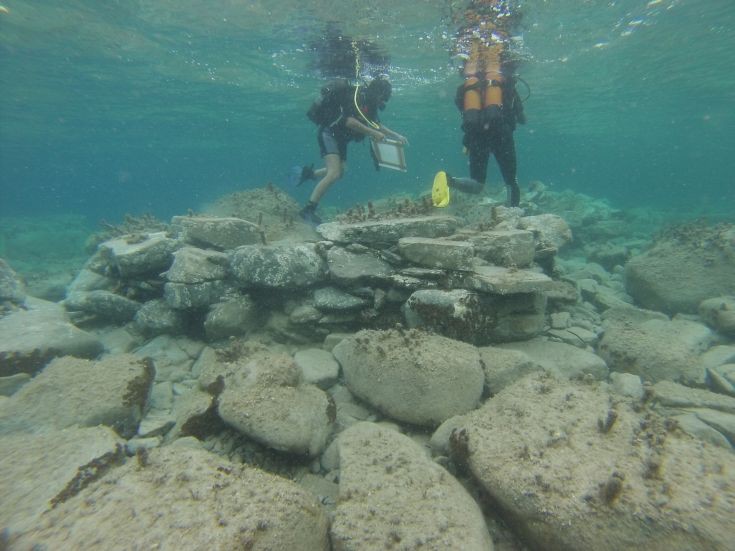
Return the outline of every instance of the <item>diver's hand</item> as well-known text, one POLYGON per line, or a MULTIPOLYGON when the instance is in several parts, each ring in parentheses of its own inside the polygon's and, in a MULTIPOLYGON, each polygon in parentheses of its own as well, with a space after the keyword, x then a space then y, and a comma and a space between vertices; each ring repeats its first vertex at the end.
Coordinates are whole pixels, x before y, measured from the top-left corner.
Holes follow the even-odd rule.
POLYGON ((404 145, 408 145, 409 143, 408 139, 404 136, 396 133, 394 137, 395 139, 404 145))
POLYGON ((375 141, 380 143, 386 140, 386 134, 380 131, 375 130, 371 135, 371 138, 375 141))

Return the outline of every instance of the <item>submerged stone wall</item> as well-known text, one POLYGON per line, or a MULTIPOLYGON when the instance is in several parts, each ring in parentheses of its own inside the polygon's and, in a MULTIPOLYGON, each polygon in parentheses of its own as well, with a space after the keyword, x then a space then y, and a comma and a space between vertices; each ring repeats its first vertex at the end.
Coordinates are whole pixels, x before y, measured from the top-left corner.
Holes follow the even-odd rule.
MULTIPOLYGON (((322 241, 264 243, 266 235, 251 223, 231 218, 174 217, 171 234, 161 232, 124 236, 103 243, 71 286, 65 304, 74 320, 113 323, 133 322, 144 335, 194 333, 216 340, 264 328, 294 341, 317 341, 331 332, 393 327, 396 323, 423 328, 477 345, 531 338, 543 329, 546 295, 553 282, 547 275, 531 267, 542 231, 509 227, 508 220, 531 227, 545 225, 551 233, 562 227, 561 242, 569 231, 561 218, 534 221, 509 210, 504 227, 480 231, 461 229, 459 220, 450 216, 425 216, 353 223, 328 223, 317 227, 322 241)), ((543 240, 544 254, 548 256, 547 237, 543 240)))

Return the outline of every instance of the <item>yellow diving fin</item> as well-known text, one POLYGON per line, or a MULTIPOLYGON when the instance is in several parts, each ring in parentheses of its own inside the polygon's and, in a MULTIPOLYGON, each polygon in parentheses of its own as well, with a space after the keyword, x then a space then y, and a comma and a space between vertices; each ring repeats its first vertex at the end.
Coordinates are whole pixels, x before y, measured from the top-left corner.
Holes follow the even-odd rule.
POLYGON ((434 207, 442 208, 448 206, 450 201, 450 194, 447 179, 447 174, 443 171, 439 171, 434 178, 432 189, 432 202, 434 207))

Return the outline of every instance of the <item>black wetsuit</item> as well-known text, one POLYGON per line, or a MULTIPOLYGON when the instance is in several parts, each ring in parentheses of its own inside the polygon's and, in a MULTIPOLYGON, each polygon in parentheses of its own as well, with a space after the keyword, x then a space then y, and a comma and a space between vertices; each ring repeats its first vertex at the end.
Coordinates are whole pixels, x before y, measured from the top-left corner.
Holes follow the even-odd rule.
MULTIPOLYGON (((472 193, 479 193, 486 182, 489 158, 490 154, 494 155, 508 190, 508 202, 510 206, 518 206, 520 199, 520 189, 516 178, 517 164, 513 133, 517 122, 525 123, 522 105, 514 86, 511 84, 504 87, 504 103, 502 109, 485 110, 475 113, 472 119, 465 117, 462 127, 464 133, 463 144, 467 149, 469 157, 470 178, 480 185, 474 187, 469 183, 464 183, 459 179, 455 179, 454 186, 458 189, 472 193)), ((462 111, 462 103, 466 87, 462 85, 457 88, 457 105, 462 111)))

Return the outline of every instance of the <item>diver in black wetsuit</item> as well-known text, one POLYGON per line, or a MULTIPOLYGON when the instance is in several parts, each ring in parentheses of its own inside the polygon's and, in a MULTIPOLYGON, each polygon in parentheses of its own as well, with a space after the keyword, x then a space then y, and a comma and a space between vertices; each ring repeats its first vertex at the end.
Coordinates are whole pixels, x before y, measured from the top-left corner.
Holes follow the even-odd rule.
POLYGON ((525 123, 522 103, 515 88, 514 65, 508 58, 508 47, 511 27, 517 24, 519 16, 508 0, 473 0, 463 15, 457 42, 458 55, 464 58, 463 74, 466 81, 457 89, 455 102, 463 115, 463 145, 469 156, 470 178, 459 178, 446 175, 448 187, 468 193, 479 194, 484 189, 490 153, 494 155, 506 185, 508 206, 518 206, 520 201, 520 189, 516 178, 517 162, 513 133, 517 123, 525 123))
POLYGON ((323 76, 339 79, 322 89, 322 98, 313 104, 306 115, 318 126, 317 139, 321 155, 326 166, 315 170, 312 166, 296 167, 299 171, 298 186, 307 180, 318 180, 307 203, 298 214, 303 220, 313 225, 321 223, 321 219, 316 213, 319 201, 332 185, 342 178, 346 165, 348 142, 361 141, 367 136, 378 143, 390 138, 405 144, 408 139, 379 122, 379 112, 383 110, 391 96, 392 90, 391 83, 382 75, 389 69, 389 59, 374 43, 363 40, 355 40, 345 35, 335 25, 328 25, 324 35, 310 45, 316 56, 315 67, 323 76))

